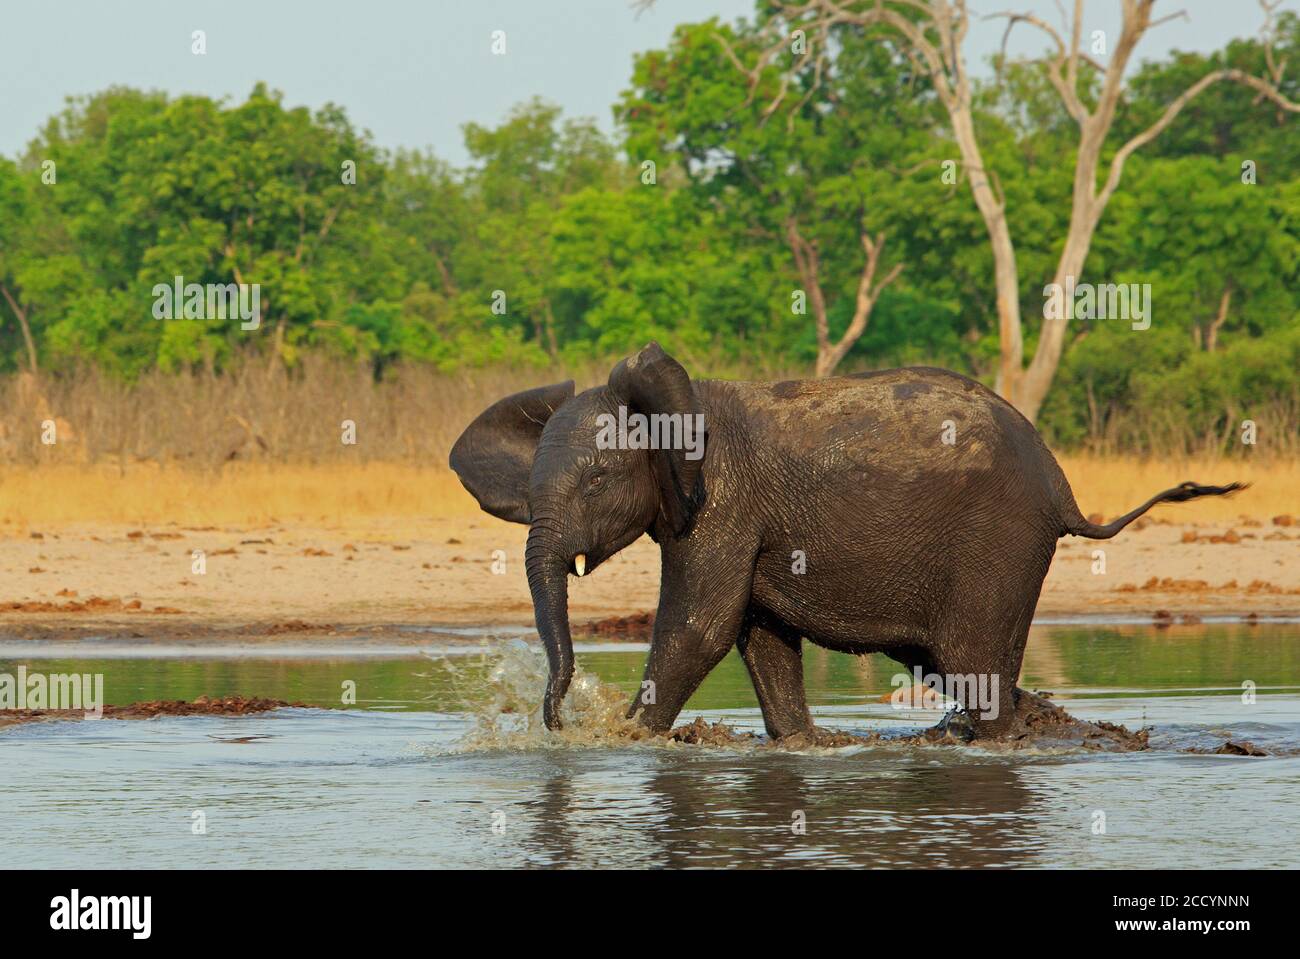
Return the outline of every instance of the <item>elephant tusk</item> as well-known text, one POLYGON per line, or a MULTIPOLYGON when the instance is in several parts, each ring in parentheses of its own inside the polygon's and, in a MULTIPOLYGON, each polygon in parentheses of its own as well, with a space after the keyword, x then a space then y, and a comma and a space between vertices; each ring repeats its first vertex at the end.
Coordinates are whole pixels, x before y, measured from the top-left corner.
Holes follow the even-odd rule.
POLYGON ((586 566, 586 554, 578 554, 574 560, 574 565, 578 576, 581 577, 584 575, 586 566))

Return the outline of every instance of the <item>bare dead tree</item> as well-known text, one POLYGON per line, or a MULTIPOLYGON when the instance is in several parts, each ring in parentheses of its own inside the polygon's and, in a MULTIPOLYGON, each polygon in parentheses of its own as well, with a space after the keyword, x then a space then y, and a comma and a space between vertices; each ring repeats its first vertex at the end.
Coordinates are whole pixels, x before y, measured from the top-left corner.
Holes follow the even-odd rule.
POLYGON ((820 260, 816 246, 803 237, 793 216, 786 220, 786 238, 793 254, 800 277, 812 307, 816 331, 818 351, 815 372, 817 378, 829 377, 852 347, 861 337, 880 294, 902 272, 903 264, 895 264, 877 284, 875 280, 886 236, 880 232, 874 239, 864 230, 859 237, 865 253, 865 263, 860 274, 853 316, 843 335, 832 344, 830 338, 826 303, 820 280, 820 260))
MULTIPOLYGON (((882 28, 898 40, 917 69, 928 76, 948 118, 974 200, 986 227, 992 249, 1000 347, 998 391, 1034 421, 1060 364, 1068 319, 1045 319, 1034 355, 1026 368, 1016 249, 1007 221, 1005 201, 984 161, 975 130, 971 83, 962 48, 970 23, 966 0, 807 0, 787 3, 774 0, 776 15, 761 29, 758 59, 748 69, 728 46, 728 55, 749 77, 752 93, 758 90, 760 79, 799 38, 806 42, 805 54, 786 71, 787 76, 804 68, 809 55, 817 59, 813 87, 823 79, 833 31, 844 25, 882 28)), ((1194 98, 1216 82, 1231 81, 1247 86, 1288 114, 1300 108, 1278 90, 1286 63, 1277 63, 1272 52, 1273 16, 1280 0, 1260 0, 1266 21, 1262 35, 1269 78, 1256 77, 1235 69, 1211 70, 1171 101, 1157 120, 1123 144, 1106 164, 1100 159, 1123 92, 1123 77, 1136 47, 1150 29, 1174 17, 1151 18, 1156 0, 1122 0, 1122 27, 1109 62, 1104 65, 1082 51, 1084 0, 1074 0, 1072 19, 1065 34, 1033 14, 1005 13, 1009 30, 1022 22, 1048 36, 1054 49, 1041 61, 1053 86, 1079 131, 1070 220, 1053 281, 1064 288, 1067 276, 1079 279, 1099 220, 1120 183, 1125 164, 1132 154, 1159 136, 1194 98), (1089 108, 1080 94, 1081 72, 1093 71, 1100 86, 1095 107, 1089 108)), ((790 83, 783 82, 768 108, 769 115, 783 101, 790 83)))

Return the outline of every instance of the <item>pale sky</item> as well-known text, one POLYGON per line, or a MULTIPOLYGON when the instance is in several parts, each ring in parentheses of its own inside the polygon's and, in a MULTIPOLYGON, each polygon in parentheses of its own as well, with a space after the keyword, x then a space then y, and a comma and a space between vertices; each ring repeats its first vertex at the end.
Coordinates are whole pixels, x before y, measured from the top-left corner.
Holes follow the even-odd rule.
MULTIPOLYGON (((753 0, 659 0, 653 9, 638 16, 625 0, 318 0, 306 3, 284 0, 0 0, 0 152, 11 157, 22 151, 48 117, 62 108, 65 96, 95 92, 115 84, 179 93, 199 93, 241 101, 259 79, 284 92, 288 106, 341 103, 356 126, 370 130, 380 147, 429 148, 457 165, 466 162, 460 129, 463 122, 500 123, 511 106, 537 94, 562 106, 567 116, 593 116, 606 131, 612 129, 611 107, 628 82, 634 53, 663 46, 676 23, 750 15, 753 0), (198 28, 207 31, 207 56, 191 54, 191 33, 198 28), (506 31, 507 55, 493 56, 490 47, 493 30, 506 31)), ((1159 58, 1173 48, 1208 52, 1233 36, 1255 36, 1263 19, 1251 0, 1161 0, 1156 15, 1186 10, 1189 19, 1159 26, 1139 49, 1139 58, 1159 58)), ((965 51, 972 68, 998 47, 1005 23, 975 17, 965 51)), ((978 15, 1010 10, 1033 11, 1056 25, 1060 15, 1056 0, 974 0, 978 15)), ((1116 37, 1120 0, 1091 0, 1086 33, 1101 28, 1116 37)), ((1018 26, 1012 52, 1035 52, 1043 46, 1034 30, 1018 26)))

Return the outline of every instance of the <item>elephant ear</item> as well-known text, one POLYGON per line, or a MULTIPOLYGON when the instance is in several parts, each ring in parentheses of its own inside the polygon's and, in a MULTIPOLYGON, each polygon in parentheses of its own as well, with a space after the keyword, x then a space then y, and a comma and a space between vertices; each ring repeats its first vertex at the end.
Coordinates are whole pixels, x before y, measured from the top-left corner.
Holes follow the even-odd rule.
MULTIPOLYGON (((626 401, 630 410, 644 414, 681 414, 683 423, 698 423, 699 405, 686 370, 654 341, 635 354, 622 361, 612 370, 608 384, 612 393, 626 401)), ((702 497, 701 471, 703 454, 694 459, 688 458, 686 449, 650 450, 652 466, 660 492, 661 513, 675 536, 679 536, 686 530, 702 497)))
POLYGON ((574 380, 537 388, 503 398, 489 407, 470 424, 452 447, 449 462, 465 487, 475 498, 485 512, 508 521, 527 524, 530 520, 527 494, 534 455, 544 426, 554 412, 574 395, 574 380))

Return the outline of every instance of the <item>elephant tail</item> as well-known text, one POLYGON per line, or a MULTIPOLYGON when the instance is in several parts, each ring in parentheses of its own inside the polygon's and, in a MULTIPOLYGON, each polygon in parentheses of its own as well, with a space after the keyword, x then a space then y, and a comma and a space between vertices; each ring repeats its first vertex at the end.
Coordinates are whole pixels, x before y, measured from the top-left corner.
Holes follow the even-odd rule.
POLYGON ((1081 536, 1093 539, 1109 539, 1115 535, 1158 503, 1165 502, 1182 502, 1205 496, 1225 495, 1246 488, 1250 485, 1235 482, 1222 486, 1208 486, 1185 481, 1178 486, 1158 493, 1142 505, 1108 524, 1097 524, 1087 521, 1080 512, 1076 504, 1071 503, 1072 509, 1067 512, 1073 513, 1065 518, 1065 527, 1063 533, 1081 536))

